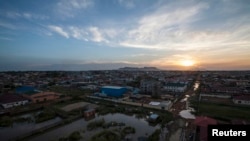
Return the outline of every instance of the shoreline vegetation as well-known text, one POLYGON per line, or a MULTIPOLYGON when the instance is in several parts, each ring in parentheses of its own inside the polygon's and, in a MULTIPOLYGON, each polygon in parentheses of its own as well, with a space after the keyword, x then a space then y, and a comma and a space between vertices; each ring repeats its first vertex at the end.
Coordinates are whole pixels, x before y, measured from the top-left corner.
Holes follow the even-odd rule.
MULTIPOLYGON (((16 137, 15 140, 24 140, 29 139, 36 136, 44 133, 45 132, 50 131, 56 128, 63 126, 83 117, 81 110, 77 109, 69 112, 65 112, 59 108, 63 106, 61 105, 66 105, 70 103, 74 103, 75 101, 74 99, 69 100, 71 101, 67 101, 54 103, 49 106, 43 107, 41 112, 34 114, 33 113, 34 118, 22 118, 14 120, 14 117, 8 116, 5 117, 0 119, 0 125, 6 126, 5 127, 14 125, 13 124, 13 122, 32 122, 39 123, 55 118, 56 116, 60 116, 63 120, 56 124, 45 127, 43 129, 39 129, 28 134, 21 136, 16 137), (60 106, 55 106, 59 104, 60 106)), ((133 116, 133 115, 137 118, 147 118, 148 115, 153 112, 153 113, 157 113, 160 117, 158 121, 154 123, 150 123, 150 125, 165 124, 173 119, 172 115, 170 112, 164 111, 164 113, 161 112, 161 110, 154 109, 144 108, 128 105, 112 103, 104 101, 98 101, 99 106, 96 110, 98 115, 103 115, 110 114, 119 113, 131 116, 133 116)), ((125 126, 124 123, 118 123, 114 122, 105 123, 101 122, 98 126, 102 125, 102 129, 104 126, 104 130, 112 126, 122 127, 125 126)), ((83 98, 81 98, 76 101, 84 101, 89 102, 95 103, 97 102, 89 101, 90 100, 83 98)), ((129 132, 129 129, 124 130, 123 132, 129 132)), ((75 134, 71 136, 77 136, 75 132, 75 134)), ((96 126, 96 122, 95 125, 93 124, 92 126, 96 126)), ((124 133, 120 134, 124 136, 124 133)), ((127 127, 125 128, 129 128, 131 127, 127 127)), ((130 128, 134 129, 133 127, 130 128)))

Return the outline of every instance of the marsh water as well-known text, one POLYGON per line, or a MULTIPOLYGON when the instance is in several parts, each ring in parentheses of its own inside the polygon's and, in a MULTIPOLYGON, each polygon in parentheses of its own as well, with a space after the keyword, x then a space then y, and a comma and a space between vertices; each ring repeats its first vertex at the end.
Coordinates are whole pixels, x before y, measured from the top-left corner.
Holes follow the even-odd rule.
MULTIPOLYGON (((61 121, 62 119, 60 117, 56 117, 54 118, 40 123, 30 122, 15 122, 9 127, 0 127, 0 140, 3 141, 7 141, 17 137, 20 136, 27 134, 38 129, 40 129, 44 127, 61 121)), ((33 115, 31 114, 25 114, 17 117, 30 117, 33 115)))
MULTIPOLYGON (((142 136, 146 137, 153 133, 155 130, 161 128, 157 125, 153 126, 148 123, 145 119, 141 118, 141 119, 134 117, 136 116, 131 116, 117 113, 115 114, 109 114, 102 116, 97 116, 93 119, 87 121, 83 118, 80 119, 72 122, 72 123, 47 131, 42 134, 36 136, 29 139, 31 141, 43 141, 47 140, 48 141, 52 140, 54 141, 59 139, 60 138, 69 136, 72 132, 76 131, 80 131, 82 138, 83 136, 82 140, 87 141, 85 140, 90 140, 93 135, 105 129, 99 128, 98 129, 91 131, 87 131, 87 127, 88 123, 94 121, 98 120, 103 119, 107 122, 115 121, 116 122, 121 122, 126 124, 126 126, 130 126, 135 128, 136 132, 135 134, 131 135, 132 139, 133 140, 137 140, 137 138, 142 136)), ((61 121, 62 119, 58 117, 55 118, 41 123, 27 122, 16 123, 15 121, 11 127, 0 127, 0 135, 1 141, 5 141, 12 140, 18 136, 22 136, 29 133, 33 131, 44 127, 61 121)), ((24 115, 20 116, 22 117, 26 117, 30 115, 28 114, 24 115)))
POLYGON ((72 123, 55 129, 38 136, 35 137, 29 140, 36 141, 53 140, 57 140, 62 137, 66 137, 70 135, 71 133, 75 131, 80 131, 82 138, 83 136, 82 141, 86 141, 90 140, 93 135, 105 129, 100 128, 92 131, 87 131, 87 124, 90 122, 97 120, 104 119, 106 123, 107 122, 115 121, 116 122, 122 122, 126 124, 126 126, 130 126, 135 128, 136 132, 135 134, 131 135, 132 139, 133 140, 137 141, 137 138, 142 136, 146 137, 153 133, 155 130, 161 128, 157 125, 155 126, 149 125, 149 123, 144 119, 139 119, 134 116, 130 116, 122 114, 117 113, 115 114, 109 114, 102 116, 98 116, 95 118, 91 120, 87 121, 83 118, 73 122, 72 123))

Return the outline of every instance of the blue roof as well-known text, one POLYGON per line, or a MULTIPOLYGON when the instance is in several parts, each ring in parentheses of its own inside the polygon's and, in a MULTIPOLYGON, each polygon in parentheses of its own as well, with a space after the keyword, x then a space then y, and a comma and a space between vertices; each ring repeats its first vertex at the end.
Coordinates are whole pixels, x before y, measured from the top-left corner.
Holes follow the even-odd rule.
POLYGON ((156 119, 160 116, 156 114, 155 114, 151 114, 150 117, 152 119, 156 119))
POLYGON ((28 92, 35 91, 35 88, 32 86, 21 86, 17 88, 16 89, 16 93, 24 93, 28 92))
POLYGON ((107 96, 116 97, 122 97, 123 94, 127 92, 127 89, 125 87, 113 86, 105 86, 101 88, 101 93, 107 95, 107 96))

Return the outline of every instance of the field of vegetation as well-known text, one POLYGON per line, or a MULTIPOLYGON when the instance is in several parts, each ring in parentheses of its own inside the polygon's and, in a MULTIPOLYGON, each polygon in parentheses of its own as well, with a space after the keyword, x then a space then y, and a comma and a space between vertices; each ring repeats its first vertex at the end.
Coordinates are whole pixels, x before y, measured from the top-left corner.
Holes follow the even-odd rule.
POLYGON ((219 104, 215 103, 201 102, 199 103, 195 101, 192 101, 191 104, 195 109, 197 112, 194 113, 197 115, 204 115, 209 116, 215 118, 219 120, 230 121, 233 119, 239 119, 250 120, 250 107, 238 105, 219 104))

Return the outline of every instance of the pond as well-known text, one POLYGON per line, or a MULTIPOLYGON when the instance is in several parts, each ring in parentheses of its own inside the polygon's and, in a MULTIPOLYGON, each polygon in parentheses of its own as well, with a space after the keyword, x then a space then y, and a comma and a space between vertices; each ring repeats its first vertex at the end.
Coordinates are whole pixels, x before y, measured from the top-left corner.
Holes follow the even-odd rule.
MULTIPOLYGON (((17 137, 20 136, 27 134, 35 130, 40 129, 44 127, 61 121, 62 119, 60 117, 56 117, 54 118, 40 123, 30 122, 14 122, 12 126, 10 127, 0 127, 0 137, 1 141, 6 141, 17 137)), ((31 119, 33 119, 32 115, 34 114, 33 113, 29 114, 21 115, 13 118, 19 118, 23 117, 24 118, 31 117, 31 119)))
POLYGON ((161 128, 158 125, 154 126, 149 125, 147 121, 144 119, 139 119, 134 116, 130 116, 122 114, 117 113, 115 114, 109 114, 102 116, 98 116, 95 118, 91 120, 87 121, 83 118, 79 120, 75 121, 70 124, 60 127, 50 131, 38 136, 34 137, 29 140, 36 141, 42 141, 46 140, 51 141, 57 140, 62 137, 66 137, 70 135, 72 132, 77 131, 81 132, 82 140, 82 141, 86 141, 90 140, 93 135, 99 132, 104 130, 103 128, 99 128, 95 130, 89 131, 87 131, 87 127, 88 123, 97 120, 104 119, 106 123, 107 122, 115 121, 116 122, 122 122, 126 124, 126 126, 130 126, 135 128, 136 132, 136 133, 132 135, 132 140, 137 141, 137 138, 143 136, 148 136, 154 132, 155 130, 161 128))

